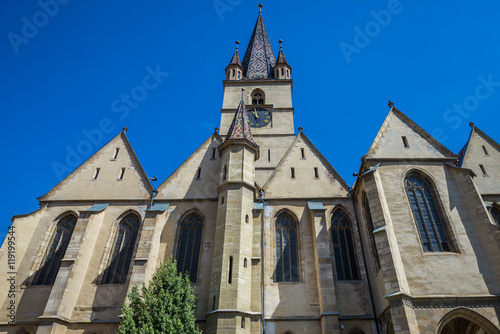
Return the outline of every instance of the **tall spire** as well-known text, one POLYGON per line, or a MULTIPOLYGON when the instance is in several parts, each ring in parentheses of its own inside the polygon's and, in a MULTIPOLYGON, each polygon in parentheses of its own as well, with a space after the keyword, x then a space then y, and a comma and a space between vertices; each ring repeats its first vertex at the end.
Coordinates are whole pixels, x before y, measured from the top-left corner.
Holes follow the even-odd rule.
MULTIPOLYGON (((247 140, 258 147, 258 145, 255 141, 252 135, 246 110, 244 104, 243 97, 240 102, 232 122, 226 137, 225 141, 237 139, 240 140, 242 139, 247 140)), ((242 92, 243 95, 243 89, 242 92)))
POLYGON ((259 4, 259 9, 260 7, 258 18, 255 26, 248 46, 242 63, 246 77, 251 79, 264 78, 273 78, 273 68, 276 63, 272 48, 268 36, 264 23, 261 10, 263 5, 259 4))

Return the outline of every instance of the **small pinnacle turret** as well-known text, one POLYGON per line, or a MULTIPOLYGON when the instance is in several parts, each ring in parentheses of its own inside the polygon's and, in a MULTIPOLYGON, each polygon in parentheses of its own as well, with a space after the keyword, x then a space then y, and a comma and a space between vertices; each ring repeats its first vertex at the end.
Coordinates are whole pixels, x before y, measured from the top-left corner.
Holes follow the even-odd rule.
POLYGON ((280 49, 277 60, 276 64, 273 69, 274 73, 274 77, 277 79, 290 79, 291 73, 291 66, 288 65, 286 58, 283 51, 282 44, 283 41, 280 39, 279 41, 280 45, 280 49))
POLYGON ((229 64, 226 68, 226 80, 241 80, 243 77, 243 70, 244 70, 241 63, 239 53, 239 41, 236 41, 236 48, 232 58, 229 64))

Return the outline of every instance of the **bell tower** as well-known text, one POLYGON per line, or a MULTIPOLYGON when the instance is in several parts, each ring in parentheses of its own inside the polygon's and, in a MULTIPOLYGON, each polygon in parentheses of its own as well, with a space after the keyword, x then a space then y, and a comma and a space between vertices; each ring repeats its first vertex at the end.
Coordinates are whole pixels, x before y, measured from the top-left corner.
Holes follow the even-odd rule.
POLYGON ((259 186, 263 186, 295 138, 294 123, 294 110, 292 104, 292 90, 291 67, 286 60, 280 39, 280 50, 277 59, 275 58, 262 15, 262 5, 259 5, 259 14, 242 62, 240 62, 237 43, 237 48, 229 64, 226 68, 226 80, 223 81, 224 93, 223 105, 221 111, 220 133, 222 137, 226 135, 231 125, 234 113, 240 101, 242 87, 244 91, 243 100, 247 110, 249 122, 253 136, 260 149, 261 158, 255 163, 255 180, 259 186))

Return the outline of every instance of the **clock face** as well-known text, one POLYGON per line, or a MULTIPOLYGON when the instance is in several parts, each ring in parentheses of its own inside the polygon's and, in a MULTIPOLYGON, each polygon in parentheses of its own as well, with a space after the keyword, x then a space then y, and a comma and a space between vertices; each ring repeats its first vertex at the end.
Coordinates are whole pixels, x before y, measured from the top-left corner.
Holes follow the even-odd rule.
POLYGON ((271 113, 269 110, 262 108, 252 108, 247 111, 248 119, 249 117, 249 122, 251 127, 256 127, 258 128, 263 127, 269 124, 271 120, 271 113))

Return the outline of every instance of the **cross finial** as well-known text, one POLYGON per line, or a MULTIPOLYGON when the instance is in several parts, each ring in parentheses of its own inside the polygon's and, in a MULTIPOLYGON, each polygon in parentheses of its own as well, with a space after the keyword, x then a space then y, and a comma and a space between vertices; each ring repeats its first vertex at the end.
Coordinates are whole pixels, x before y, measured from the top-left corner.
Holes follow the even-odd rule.
POLYGON ((393 102, 389 100, 388 105, 391 109, 392 108, 394 104, 393 102))
POLYGON ((475 126, 473 122, 470 122, 469 125, 471 128, 475 128, 473 127, 475 126))
POLYGON ((262 9, 263 5, 261 4, 258 5, 259 9, 259 13, 262 13, 262 9))
POLYGON ((127 127, 123 127, 123 132, 126 133, 128 129, 127 127))
POLYGON ((236 44, 236 49, 237 51, 239 46, 239 42, 237 39, 236 44))
POLYGON ((217 133, 218 133, 219 128, 217 127, 216 126, 214 130, 216 134, 217 133))
POLYGON ((282 48, 282 41, 283 43, 282 39, 279 40, 280 48, 281 50, 282 48))
POLYGON ((301 127, 298 128, 299 132, 302 132, 303 128, 301 127))
POLYGON ((240 89, 242 90, 241 99, 241 101, 243 101, 244 95, 244 88, 240 89))

